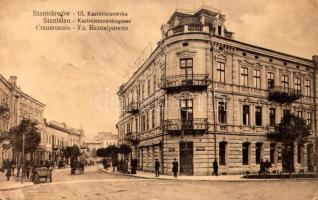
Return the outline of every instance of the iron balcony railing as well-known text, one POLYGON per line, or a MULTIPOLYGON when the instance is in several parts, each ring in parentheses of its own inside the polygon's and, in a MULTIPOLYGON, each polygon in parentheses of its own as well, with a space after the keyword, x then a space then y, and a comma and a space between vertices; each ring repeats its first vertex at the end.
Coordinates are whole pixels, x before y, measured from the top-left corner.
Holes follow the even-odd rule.
POLYGON ((195 118, 191 120, 172 119, 164 121, 163 126, 164 130, 169 131, 179 131, 183 130, 187 131, 194 130, 207 130, 208 128, 208 122, 207 118, 195 118))
POLYGON ((292 88, 285 87, 279 86, 273 86, 275 87, 268 88, 268 99, 271 101, 275 101, 281 103, 289 103, 297 100, 301 98, 302 97, 301 90, 299 90, 292 88))
POLYGON ((139 107, 137 102, 130 102, 126 108, 126 112, 129 113, 138 113, 139 111, 139 107))
POLYGON ((139 142, 139 139, 136 133, 135 133, 129 132, 131 133, 127 133, 124 137, 124 141, 125 140, 134 144, 139 142))
POLYGON ((166 89, 171 89, 184 87, 187 88, 194 88, 198 87, 201 88, 205 88, 209 85, 210 81, 209 75, 207 74, 195 74, 191 75, 185 75, 167 76, 162 78, 161 83, 161 88, 166 89))

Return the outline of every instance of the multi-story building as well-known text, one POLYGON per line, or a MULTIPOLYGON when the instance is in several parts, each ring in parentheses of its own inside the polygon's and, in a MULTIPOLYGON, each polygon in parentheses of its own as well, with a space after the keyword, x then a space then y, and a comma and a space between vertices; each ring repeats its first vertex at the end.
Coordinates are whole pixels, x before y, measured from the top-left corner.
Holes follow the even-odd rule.
POLYGON ((194 12, 176 10, 165 25, 161 27, 162 39, 158 42, 158 46, 128 81, 121 86, 118 93, 121 104, 120 120, 117 125, 119 136, 119 143, 128 143, 133 147, 132 156, 138 159, 139 168, 143 170, 153 170, 156 157, 161 161, 163 174, 171 174, 172 162, 175 157, 180 163, 180 174, 209 175, 213 170, 212 163, 217 158, 220 174, 232 174, 258 171, 261 159, 268 159, 272 164, 272 171, 282 171, 282 161, 281 144, 268 140, 267 135, 280 120, 284 113, 291 112, 303 117, 311 128, 311 134, 308 141, 304 146, 295 144, 294 159, 296 170, 313 171, 315 167, 314 155, 317 151, 317 113, 316 109, 317 93, 316 84, 318 61, 318 56, 313 56, 313 60, 303 58, 241 42, 234 39, 234 35, 225 25, 225 15, 218 10, 206 7, 202 7, 194 12), (285 98, 275 98, 281 94, 285 98))
MULTIPOLYGON (((22 91, 20 87, 17 86, 17 76, 12 76, 7 80, 2 76, 0 74, 1 90, 0 94, 1 96, 1 106, 6 112, 1 116, 0 123, 1 131, 8 132, 10 128, 16 126, 25 118, 38 121, 39 123, 40 130, 43 126, 43 115, 45 104, 44 104, 27 94, 22 91)), ((0 163, 4 159, 12 159, 12 153, 11 148, 6 148, 0 147, 1 151, 0 158, 0 163)), ((8 147, 10 145, 5 145, 8 147)))
POLYGON ((88 162, 92 161, 95 162, 99 160, 100 160, 97 156, 96 151, 97 153, 97 150, 101 148, 106 148, 104 147, 103 146, 103 145, 101 141, 85 141, 84 145, 86 153, 88 157, 88 162))
POLYGON ((102 143, 102 147, 104 147, 104 148, 111 145, 117 145, 118 143, 118 135, 111 134, 113 133, 111 132, 98 132, 96 136, 95 135, 94 139, 96 142, 100 142, 102 143))
POLYGON ((61 123, 54 121, 48 121, 50 122, 45 122, 45 131, 42 132, 41 137, 41 147, 42 145, 45 149, 45 153, 46 152, 43 156, 42 160, 50 160, 55 162, 59 161, 62 157, 62 150, 69 146, 73 146, 75 145, 79 147, 80 148, 83 146, 84 142, 83 140, 84 136, 84 131, 82 130, 75 129, 66 125, 65 123, 61 123))

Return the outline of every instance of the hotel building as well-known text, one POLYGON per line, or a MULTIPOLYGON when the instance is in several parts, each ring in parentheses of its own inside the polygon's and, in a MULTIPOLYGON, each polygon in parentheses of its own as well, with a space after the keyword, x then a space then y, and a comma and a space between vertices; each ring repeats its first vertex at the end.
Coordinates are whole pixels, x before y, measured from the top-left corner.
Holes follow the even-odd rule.
POLYGON ((311 60, 249 44, 235 40, 234 35, 225 25, 225 16, 221 11, 207 7, 202 7, 194 12, 176 10, 165 25, 161 27, 162 39, 158 42, 158 46, 127 82, 122 85, 118 92, 121 104, 120 118, 117 127, 119 135, 119 143, 125 143, 132 146, 132 158, 137 158, 139 170, 154 171, 154 162, 157 157, 162 164, 162 173, 171 174, 172 162, 175 157, 178 161, 180 174, 189 175, 211 175, 213 169, 212 164, 215 158, 219 162, 219 174, 240 174, 248 172, 255 173, 259 171, 259 164, 261 160, 269 160, 272 164, 271 172, 283 172, 281 149, 281 144, 268 140, 267 135, 281 119, 284 113, 291 112, 305 119, 312 131, 308 141, 304 146, 295 144, 294 153, 294 159, 296 171, 314 172, 316 163, 315 157, 317 150, 317 113, 316 109, 317 93, 316 85, 318 61, 318 56, 313 56, 311 60), (277 96, 284 94, 283 98, 277 96))

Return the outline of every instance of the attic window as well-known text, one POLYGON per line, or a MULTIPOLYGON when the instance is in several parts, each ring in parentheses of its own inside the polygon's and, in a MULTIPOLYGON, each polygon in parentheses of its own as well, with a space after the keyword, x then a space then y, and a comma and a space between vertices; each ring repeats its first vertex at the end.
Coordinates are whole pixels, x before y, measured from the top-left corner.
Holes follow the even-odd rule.
POLYGON ((299 69, 299 65, 297 65, 296 68, 299 69))
POLYGON ((270 57, 269 61, 272 62, 273 61, 270 57))
POLYGON ((282 63, 286 66, 287 64, 287 62, 282 63))
POLYGON ((257 55, 255 55, 255 59, 258 59, 260 57, 257 55))
POLYGON ((219 46, 219 50, 223 50, 224 48, 221 46, 219 46))
POLYGON ((246 53, 244 52, 241 54, 244 56, 246 56, 246 53))
POLYGON ((184 46, 188 46, 189 45, 188 42, 183 42, 182 45, 184 46))

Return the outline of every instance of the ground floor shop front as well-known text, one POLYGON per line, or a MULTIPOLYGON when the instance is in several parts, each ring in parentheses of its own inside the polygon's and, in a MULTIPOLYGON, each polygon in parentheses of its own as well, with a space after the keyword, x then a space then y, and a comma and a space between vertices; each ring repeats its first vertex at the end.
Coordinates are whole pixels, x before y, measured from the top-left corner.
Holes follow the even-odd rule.
MULTIPOLYGON (((211 175, 213 171, 213 162, 216 158, 219 168, 219 174, 223 175, 232 174, 258 173, 260 169, 260 163, 266 160, 271 163, 270 173, 279 173, 284 171, 286 167, 286 157, 281 144, 268 140, 265 136, 253 135, 219 134, 215 135, 211 133, 209 134, 195 135, 184 135, 174 136, 166 135, 148 140, 141 140, 138 145, 132 146, 132 153, 131 158, 136 158, 138 161, 138 169, 146 171, 154 171, 154 163, 157 158, 161 164, 161 170, 163 174, 172 174, 172 163, 175 157, 179 164, 179 174, 184 175, 211 175)), ((296 173, 309 172, 314 172, 316 169, 316 144, 314 140, 310 140, 304 145, 299 145, 295 144, 292 151, 292 157, 287 160, 294 163, 296 173)))

